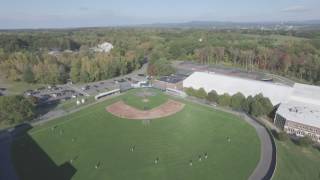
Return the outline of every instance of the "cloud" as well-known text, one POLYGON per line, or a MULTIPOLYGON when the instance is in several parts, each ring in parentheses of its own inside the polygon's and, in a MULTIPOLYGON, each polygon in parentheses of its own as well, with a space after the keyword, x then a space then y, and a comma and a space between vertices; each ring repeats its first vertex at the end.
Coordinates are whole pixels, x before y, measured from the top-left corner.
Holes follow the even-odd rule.
POLYGON ((309 11, 310 9, 304 6, 298 5, 294 6, 292 6, 282 9, 282 12, 292 13, 305 12, 309 11))
POLYGON ((79 10, 84 11, 88 11, 90 9, 87 7, 80 7, 79 10))

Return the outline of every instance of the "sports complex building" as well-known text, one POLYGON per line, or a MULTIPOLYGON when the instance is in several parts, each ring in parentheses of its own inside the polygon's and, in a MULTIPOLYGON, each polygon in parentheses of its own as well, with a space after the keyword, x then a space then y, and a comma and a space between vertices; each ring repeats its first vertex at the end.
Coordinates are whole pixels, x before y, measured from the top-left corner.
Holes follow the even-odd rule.
POLYGON ((231 95, 241 92, 245 96, 254 96, 261 93, 265 96, 269 98, 273 105, 276 105, 280 103, 285 101, 288 97, 289 93, 292 91, 292 87, 284 85, 276 84, 269 82, 260 81, 242 78, 224 75, 214 73, 210 72, 195 72, 183 81, 183 88, 190 88, 198 89, 203 88, 208 93, 213 90, 214 90, 220 95, 227 93, 231 95))
POLYGON ((214 90, 220 95, 227 93, 230 95, 240 92, 246 96, 254 96, 260 93, 269 98, 273 105, 280 105, 275 116, 274 123, 277 127, 289 134, 301 137, 307 135, 311 137, 312 139, 320 142, 320 87, 296 83, 292 86, 261 81, 242 78, 218 74, 211 72, 195 72, 183 81, 183 88, 192 88, 196 89, 203 88, 207 93, 214 90))
POLYGON ((275 125, 289 134, 295 135, 301 137, 306 135, 310 136, 314 140, 320 142, 320 87, 302 84, 296 83, 293 88, 293 91, 287 100, 287 101, 282 103, 277 110, 276 115, 274 121, 275 125))

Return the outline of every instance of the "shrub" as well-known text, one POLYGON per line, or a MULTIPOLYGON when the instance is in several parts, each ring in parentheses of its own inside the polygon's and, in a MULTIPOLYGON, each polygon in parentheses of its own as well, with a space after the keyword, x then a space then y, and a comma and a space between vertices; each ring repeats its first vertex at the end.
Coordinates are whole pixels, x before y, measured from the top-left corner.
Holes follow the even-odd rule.
POLYGON ((217 93, 215 90, 212 90, 212 91, 208 93, 207 98, 208 101, 213 102, 217 102, 218 100, 219 95, 217 93))
POLYGON ((200 88, 200 89, 196 91, 196 97, 202 99, 206 99, 207 98, 207 94, 205 90, 202 88, 200 88))
POLYGON ((231 103, 230 105, 233 109, 238 110, 242 110, 242 106, 244 101, 246 100, 245 96, 241 93, 238 93, 234 94, 231 98, 231 103))
POLYGON ((276 132, 275 135, 276 139, 278 139, 280 141, 284 141, 288 140, 289 137, 288 137, 287 133, 286 133, 282 131, 280 132, 276 132))
POLYGON ((187 95, 191 96, 195 96, 196 92, 196 90, 195 90, 191 87, 189 88, 185 88, 185 91, 187 95))
POLYGON ((219 96, 218 100, 218 104, 222 106, 229 106, 231 102, 231 96, 228 94, 226 93, 224 94, 220 96, 219 96))
POLYGON ((313 142, 311 138, 307 136, 303 137, 298 140, 298 145, 305 147, 307 147, 313 144, 313 142))

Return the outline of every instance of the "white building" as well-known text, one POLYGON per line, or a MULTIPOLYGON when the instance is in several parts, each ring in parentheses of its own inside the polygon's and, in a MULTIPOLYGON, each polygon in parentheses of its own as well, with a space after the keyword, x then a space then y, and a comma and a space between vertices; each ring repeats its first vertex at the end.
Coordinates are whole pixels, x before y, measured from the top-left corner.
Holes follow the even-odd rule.
POLYGON ((203 88, 207 93, 214 89, 219 95, 226 93, 232 95, 238 92, 240 92, 246 96, 252 95, 253 96, 260 93, 269 98, 273 105, 281 104, 280 105, 275 115, 274 124, 279 128, 290 134, 302 137, 303 136, 310 136, 312 139, 320 142, 320 87, 297 83, 293 87, 266 82, 234 77, 212 73, 202 72, 195 72, 183 81, 183 87, 187 88, 191 87, 195 89, 203 88))
POLYGON ((287 102, 281 104, 277 110, 274 122, 276 126, 283 130, 289 134, 292 134, 298 136, 303 136, 307 135, 316 141, 320 141, 320 87, 296 83, 294 86, 294 89, 292 93, 289 97, 287 102))
POLYGON ((113 45, 112 44, 108 42, 103 42, 105 43, 100 44, 96 47, 92 48, 91 49, 96 52, 103 52, 108 53, 113 49, 113 45))
POLYGON ((214 89, 219 95, 226 93, 233 95, 239 92, 246 96, 254 96, 260 93, 269 98, 273 105, 277 105, 278 104, 286 101, 293 89, 292 87, 273 83, 260 81, 241 78, 212 73, 210 72, 195 72, 183 81, 183 87, 188 88, 193 87, 191 88, 198 89, 203 88, 208 93, 214 89))
POLYGON ((107 96, 115 94, 119 94, 120 93, 120 89, 116 89, 106 92, 100 93, 97 95, 95 97, 96 100, 100 99, 107 96))
POLYGON ((253 96, 260 93, 269 98, 274 105, 280 104, 275 116, 274 124, 279 128, 290 134, 302 137, 303 136, 309 136, 314 140, 320 142, 320 87, 297 83, 293 87, 266 82, 234 77, 212 73, 200 72, 195 72, 183 81, 183 87, 187 88, 191 87, 195 89, 203 88, 207 93, 214 89, 219 95, 226 93, 232 95, 238 92, 240 92, 246 96, 252 95, 253 96))

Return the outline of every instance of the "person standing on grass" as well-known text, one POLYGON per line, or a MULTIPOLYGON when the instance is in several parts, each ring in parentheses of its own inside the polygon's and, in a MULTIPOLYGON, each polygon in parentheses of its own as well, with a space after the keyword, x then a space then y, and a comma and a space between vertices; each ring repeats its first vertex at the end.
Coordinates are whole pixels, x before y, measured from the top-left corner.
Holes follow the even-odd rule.
POLYGON ((158 156, 155 160, 155 164, 158 164, 159 160, 158 156))

